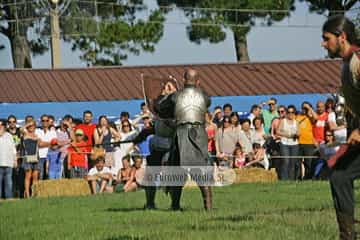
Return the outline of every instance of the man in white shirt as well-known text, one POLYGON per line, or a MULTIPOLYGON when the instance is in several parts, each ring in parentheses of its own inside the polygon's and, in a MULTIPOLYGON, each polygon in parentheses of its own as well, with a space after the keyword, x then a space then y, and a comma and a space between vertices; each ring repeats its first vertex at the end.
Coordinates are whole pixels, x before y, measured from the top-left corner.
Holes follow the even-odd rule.
POLYGON ((40 170, 40 174, 39 178, 40 180, 45 179, 44 172, 45 174, 45 164, 49 147, 50 146, 50 142, 52 139, 56 139, 57 137, 56 131, 50 129, 49 119, 47 115, 42 115, 41 118, 41 123, 42 127, 37 129, 36 129, 35 133, 40 139, 42 143, 41 142, 41 147, 39 147, 39 158, 40 170))
POLYGON ((107 167, 104 166, 105 162, 105 158, 103 156, 99 156, 96 160, 95 165, 93 168, 91 168, 86 178, 90 186, 90 187, 92 194, 101 193, 106 192, 104 191, 110 192, 112 191, 111 187, 112 179, 112 174, 111 170, 107 167))
POLYGON ((253 119, 256 117, 260 117, 261 115, 261 111, 262 109, 260 105, 254 104, 256 105, 252 105, 249 116, 247 117, 250 121, 250 128, 253 129, 255 128, 253 124, 253 119))
POLYGON ((3 119, 0 119, 0 198, 3 191, 2 186, 4 186, 4 198, 12 198, 13 194, 13 186, 12 177, 13 167, 17 166, 16 152, 16 148, 13 139, 12 135, 6 132, 6 128, 7 120, 3 119))

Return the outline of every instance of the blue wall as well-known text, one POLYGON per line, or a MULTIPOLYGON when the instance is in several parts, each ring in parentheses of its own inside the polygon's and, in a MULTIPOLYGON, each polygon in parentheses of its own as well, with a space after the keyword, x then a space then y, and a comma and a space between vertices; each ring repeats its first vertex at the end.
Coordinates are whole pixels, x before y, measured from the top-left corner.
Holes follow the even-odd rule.
MULTIPOLYGON (((11 103, 4 103, 0 104, 0 118, 6 117, 11 114, 14 114, 19 119, 23 119, 27 115, 32 115, 38 118, 45 113, 54 115, 56 118, 60 118, 66 114, 70 114, 76 117, 81 117, 84 110, 91 110, 94 114, 96 118, 100 115, 107 115, 116 118, 118 117, 121 111, 128 111, 132 117, 140 111, 140 105, 143 100, 131 100, 127 101, 121 100, 123 101, 108 101, 86 102, 65 102, 57 103, 59 102, 43 103, 23 103, 19 104, 11 103)), ((314 105, 319 100, 326 100, 326 98, 332 96, 329 94, 297 94, 293 95, 271 95, 249 96, 238 96, 216 97, 212 97, 211 111, 217 105, 223 106, 226 102, 232 104, 235 111, 242 112, 248 112, 251 106, 251 105, 267 101, 270 97, 274 97, 278 100, 278 104, 282 104, 286 105, 293 104, 297 107, 299 107, 303 101, 308 101, 314 105)))

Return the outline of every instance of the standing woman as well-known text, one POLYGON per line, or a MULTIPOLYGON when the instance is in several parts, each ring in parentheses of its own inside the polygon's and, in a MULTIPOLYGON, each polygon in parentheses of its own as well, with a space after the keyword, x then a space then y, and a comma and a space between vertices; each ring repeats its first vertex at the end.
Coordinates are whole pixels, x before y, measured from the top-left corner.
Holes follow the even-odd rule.
MULTIPOLYGON (((71 125, 70 124, 70 123, 64 120, 62 120, 60 126, 60 128, 56 131, 58 143, 60 147, 61 157, 60 156, 60 160, 62 163, 61 174, 64 178, 67 174, 65 174, 66 170, 65 171, 64 164, 66 157, 67 159, 68 152, 67 150, 71 142, 71 139, 70 134, 68 130, 71 125)), ((67 162, 66 164, 65 166, 67 166, 67 162)))
POLYGON ((239 140, 239 136, 236 132, 231 124, 231 118, 228 116, 224 116, 222 123, 222 126, 217 130, 215 138, 216 154, 217 160, 219 165, 224 166, 233 166, 233 153, 239 140))
POLYGON ((35 134, 36 127, 36 123, 34 120, 30 120, 25 126, 24 135, 22 143, 22 155, 24 156, 22 166, 25 172, 25 188, 24 197, 29 199, 30 195, 30 191, 31 185, 38 181, 39 178, 40 168, 38 149, 40 147, 41 141, 39 137, 35 134))
POLYGON ((95 144, 103 144, 103 147, 105 151, 105 166, 110 168, 114 167, 113 156, 113 152, 114 148, 111 144, 111 138, 120 139, 120 135, 117 131, 117 130, 111 127, 107 118, 105 115, 101 115, 98 120, 98 124, 94 131, 94 136, 95 144))
MULTIPOLYGON (((123 166, 122 161, 123 157, 130 153, 130 152, 133 148, 133 144, 131 143, 122 143, 120 147, 115 149, 114 158, 114 167, 116 171, 124 167, 123 166)), ((136 135, 137 131, 133 128, 129 120, 125 119, 121 121, 121 130, 119 134, 119 138, 122 141, 132 140, 136 135)))
POLYGON ((287 109, 287 114, 286 118, 282 119, 278 127, 277 132, 281 139, 280 142, 280 154, 284 157, 281 161, 280 165, 279 178, 282 180, 295 180, 296 174, 295 175, 296 167, 296 161, 300 161, 298 159, 290 158, 293 156, 297 156, 299 151, 298 140, 298 123, 295 118, 296 109, 294 105, 289 105, 287 109))
POLYGON ((215 158, 216 150, 215 141, 215 137, 217 129, 217 126, 213 121, 212 115, 209 111, 205 113, 205 126, 208 137, 208 146, 209 160, 211 165, 213 165, 215 158))
POLYGON ((230 116, 232 126, 234 131, 238 134, 240 133, 241 127, 239 117, 237 112, 232 112, 230 116))
POLYGON ((267 136, 266 135, 263 126, 263 122, 262 118, 258 117, 255 117, 252 122, 254 127, 253 136, 253 143, 259 143, 262 148, 264 144, 267 136))

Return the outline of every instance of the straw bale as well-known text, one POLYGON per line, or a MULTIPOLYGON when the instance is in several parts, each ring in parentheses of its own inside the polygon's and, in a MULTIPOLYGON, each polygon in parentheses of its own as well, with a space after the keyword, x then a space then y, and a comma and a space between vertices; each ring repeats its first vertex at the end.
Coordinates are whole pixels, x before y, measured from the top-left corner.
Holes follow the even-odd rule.
POLYGON ((247 168, 243 169, 234 169, 236 173, 236 178, 235 183, 252 182, 274 182, 278 180, 278 177, 275 169, 273 168, 269 170, 267 170, 260 168, 247 168))
POLYGON ((32 189, 33 193, 33 197, 41 197, 62 196, 73 196, 86 195, 90 195, 91 193, 89 186, 86 180, 82 179, 60 179, 56 180, 49 180, 39 181, 33 185, 32 189))
MULTIPOLYGON (((232 169, 236 172, 236 176, 234 180, 234 184, 242 183, 246 182, 250 183, 261 182, 276 182, 278 179, 278 177, 275 169, 266 170, 261 168, 247 168, 243 169, 232 169)), ((187 188, 192 188, 197 186, 196 182, 192 180, 188 179, 184 187, 187 188)), ((217 186, 221 186, 222 185, 214 184, 217 186)))

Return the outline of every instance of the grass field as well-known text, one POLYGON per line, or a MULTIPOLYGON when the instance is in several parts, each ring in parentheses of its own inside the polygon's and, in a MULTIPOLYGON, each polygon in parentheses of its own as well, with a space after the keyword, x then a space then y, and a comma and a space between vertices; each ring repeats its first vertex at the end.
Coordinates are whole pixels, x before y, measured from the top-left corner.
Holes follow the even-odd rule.
POLYGON ((337 227, 328 182, 311 182, 291 183, 282 182, 269 184, 242 184, 214 189, 214 210, 210 213, 203 211, 199 189, 184 190, 182 201, 184 212, 172 212, 167 210, 170 203, 169 199, 162 191, 157 194, 158 211, 143 211, 144 197, 144 191, 125 194, 111 194, 83 197, 70 197, 22 200, 20 201, 0 202, 0 240, 10 239, 14 240, 27 239, 100 239, 104 240, 151 239, 219 239, 223 240, 232 239, 304 239, 308 240, 317 239, 337 239, 337 227))

